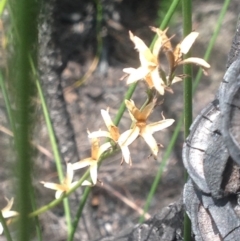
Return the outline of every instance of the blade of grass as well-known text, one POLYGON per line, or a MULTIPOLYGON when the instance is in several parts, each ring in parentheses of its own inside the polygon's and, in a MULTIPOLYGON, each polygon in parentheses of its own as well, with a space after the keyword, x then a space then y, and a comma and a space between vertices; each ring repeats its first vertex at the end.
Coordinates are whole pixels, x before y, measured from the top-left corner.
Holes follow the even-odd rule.
MULTIPOLYGON (((148 195, 146 201, 144 208, 144 214, 146 211, 147 213, 154 195, 156 191, 162 176, 164 170, 168 160, 176 143, 177 138, 180 132, 183 121, 183 116, 182 114, 179 120, 169 143, 166 150, 160 165, 159 166, 158 171, 152 185, 148 195)), ((217 21, 216 25, 204 56, 204 59, 207 61, 211 55, 213 48, 220 30, 225 15, 231 0, 225 0, 217 21)), ((193 92, 194 94, 196 90, 202 76, 202 70, 199 70, 197 75, 196 76, 193 86, 193 92)), ((144 220, 144 218, 141 216, 139 220, 141 224, 144 220)))
MULTIPOLYGON (((56 165, 59 179, 60 182, 62 182, 64 178, 64 176, 62 168, 62 162, 60 152, 59 152, 57 143, 53 128, 49 114, 45 99, 42 90, 39 80, 38 80, 36 71, 35 67, 31 58, 29 58, 29 60, 31 64, 32 71, 34 74, 37 88, 41 103, 45 120, 47 127, 50 140, 53 152, 56 165)), ((69 202, 67 198, 65 198, 63 202, 64 206, 64 210, 69 234, 71 233, 72 226, 71 223, 71 215, 69 202)))

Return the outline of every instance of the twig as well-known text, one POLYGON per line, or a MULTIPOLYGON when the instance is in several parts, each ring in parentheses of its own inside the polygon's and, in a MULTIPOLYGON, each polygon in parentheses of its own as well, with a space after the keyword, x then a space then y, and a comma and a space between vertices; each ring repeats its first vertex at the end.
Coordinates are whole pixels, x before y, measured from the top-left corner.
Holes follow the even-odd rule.
POLYGON ((147 219, 151 218, 151 215, 147 213, 144 214, 144 210, 136 205, 135 203, 130 200, 114 189, 109 185, 108 184, 104 182, 104 184, 103 185, 99 184, 97 185, 100 187, 108 191, 113 195, 118 198, 127 205, 137 212, 141 215, 145 214, 144 215, 144 218, 147 219))

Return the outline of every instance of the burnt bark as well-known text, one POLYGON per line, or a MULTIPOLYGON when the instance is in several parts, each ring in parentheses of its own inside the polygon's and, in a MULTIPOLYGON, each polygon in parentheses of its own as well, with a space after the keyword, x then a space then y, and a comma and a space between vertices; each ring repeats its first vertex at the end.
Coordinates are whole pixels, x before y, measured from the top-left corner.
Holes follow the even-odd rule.
POLYGON ((54 41, 54 19, 53 15, 55 7, 57 0, 50 0, 48 1, 44 1, 44 4, 42 4, 42 9, 39 20, 39 74, 43 90, 47 103, 48 108, 55 133, 58 144, 59 149, 65 162, 74 162, 79 160, 78 152, 73 129, 70 119, 63 93, 63 88, 61 80, 61 73, 66 65, 66 61, 64 61, 60 50, 54 41))
POLYGON ((164 208, 152 218, 142 224, 138 224, 133 228, 123 231, 119 236, 105 237, 94 241, 160 241, 158 240, 165 241, 183 241, 182 235, 183 231, 183 205, 181 200, 178 202, 170 205, 164 208))

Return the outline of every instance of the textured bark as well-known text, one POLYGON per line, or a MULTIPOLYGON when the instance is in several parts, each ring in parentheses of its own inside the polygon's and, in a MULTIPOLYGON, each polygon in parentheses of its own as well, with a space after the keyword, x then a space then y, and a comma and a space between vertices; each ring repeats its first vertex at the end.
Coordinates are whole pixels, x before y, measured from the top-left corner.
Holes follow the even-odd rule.
POLYGON ((66 64, 63 62, 61 54, 54 41, 53 34, 54 36, 54 30, 53 26, 54 22, 53 15, 54 8, 57 1, 55 0, 48 0, 50 1, 45 1, 42 7, 42 11, 40 16, 39 35, 39 74, 43 90, 47 103, 48 108, 53 126, 58 143, 59 149, 65 162, 73 162, 78 161, 78 153, 76 143, 75 141, 73 128, 70 120, 63 94, 63 90, 61 82, 61 73, 66 64))
POLYGON ((190 177, 184 188, 183 198, 187 213, 191 220, 193 233, 195 241, 235 241, 239 240, 240 232, 240 204, 239 200, 240 184, 240 121, 239 123, 240 112, 240 25, 239 21, 228 58, 227 70, 214 101, 218 103, 218 114, 213 119, 211 115, 200 115, 196 118, 201 121, 194 122, 191 128, 191 133, 186 141, 183 153, 184 164, 188 171, 190 177), (200 155, 190 155, 189 146, 201 151, 200 155), (194 129, 201 127, 202 131, 196 132, 194 129), (205 121, 200 120, 203 116, 205 121))
POLYGON ((182 201, 178 202, 170 205, 164 208, 157 214, 151 219, 140 225, 136 225, 133 229, 126 230, 121 234, 117 236, 111 237, 107 237, 96 240, 97 241, 161 241, 179 241, 183 240, 182 236, 183 226, 183 208, 182 201))
POLYGON ((238 17, 238 21, 235 35, 233 39, 230 51, 228 55, 228 58, 226 67, 229 68, 230 65, 236 60, 238 55, 239 55, 240 51, 240 14, 238 17))

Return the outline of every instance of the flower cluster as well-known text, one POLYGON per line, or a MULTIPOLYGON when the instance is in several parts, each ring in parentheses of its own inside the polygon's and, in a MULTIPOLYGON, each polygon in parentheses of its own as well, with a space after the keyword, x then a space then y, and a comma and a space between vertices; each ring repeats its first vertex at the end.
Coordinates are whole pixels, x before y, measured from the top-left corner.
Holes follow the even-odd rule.
POLYGON ((206 75, 206 69, 210 68, 210 65, 204 60, 200 58, 192 57, 185 59, 183 59, 184 54, 187 54, 200 33, 192 32, 180 43, 174 48, 172 47, 171 40, 173 38, 168 38, 166 34, 167 29, 163 31, 155 27, 151 27, 152 31, 156 32, 158 37, 153 47, 152 52, 139 37, 135 36, 130 31, 129 33, 131 41, 134 43, 135 47, 139 52, 139 57, 141 65, 139 68, 126 68, 122 70, 129 75, 127 79, 127 84, 133 83, 142 79, 146 81, 147 84, 150 89, 154 88, 158 91, 160 95, 164 95, 165 90, 171 91, 170 86, 174 83, 181 81, 185 76, 181 75, 175 76, 175 72, 176 68, 180 65, 189 64, 196 64, 202 67, 206 75), (163 53, 166 57, 168 62, 168 73, 164 70, 162 64, 161 66, 160 58, 163 53))
POLYGON ((130 32, 130 38, 138 51, 140 60, 141 66, 137 68, 126 68, 122 70, 129 75, 127 79, 127 85, 140 80, 145 80, 151 93, 146 104, 141 108, 137 108, 133 100, 125 100, 125 104, 130 116, 132 123, 130 128, 121 133, 118 127, 113 122, 109 114, 109 110, 101 110, 101 114, 106 126, 107 130, 100 130, 92 132, 88 132, 88 137, 91 143, 91 156, 83 159, 78 162, 67 164, 67 173, 65 178, 61 184, 42 182, 45 187, 56 190, 55 198, 59 198, 65 192, 69 191, 77 182, 72 182, 74 171, 89 166, 91 181, 85 180, 81 185, 95 185, 97 182, 98 164, 105 152, 112 150, 120 149, 122 153, 122 161, 132 166, 132 162, 129 147, 140 135, 143 138, 149 147, 154 158, 158 158, 159 146, 153 136, 155 132, 162 130, 172 125, 174 121, 173 119, 167 119, 163 118, 157 122, 149 123, 149 117, 153 110, 157 102, 158 94, 164 95, 166 89, 171 92, 171 85, 183 79, 185 75, 175 75, 175 70, 179 65, 190 64, 196 64, 202 67, 205 73, 210 66, 207 62, 202 59, 193 57, 184 59, 184 54, 188 53, 192 45, 198 36, 197 32, 190 33, 183 41, 173 48, 171 42, 172 37, 168 38, 166 34, 167 30, 163 31, 157 28, 151 27, 151 30, 157 33, 157 39, 151 51, 139 37, 135 36, 130 32), (160 58, 162 54, 168 59, 168 71, 165 71, 161 63, 160 58), (107 142, 101 145, 99 139, 103 137, 107 138, 107 142))

